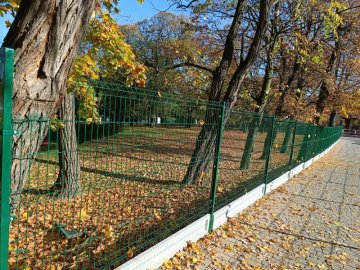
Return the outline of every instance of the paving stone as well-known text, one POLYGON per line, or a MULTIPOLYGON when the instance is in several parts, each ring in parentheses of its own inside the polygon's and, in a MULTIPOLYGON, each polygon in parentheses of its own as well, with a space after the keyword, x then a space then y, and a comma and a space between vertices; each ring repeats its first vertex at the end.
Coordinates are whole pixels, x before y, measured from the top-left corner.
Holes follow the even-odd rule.
MULTIPOLYGON (((360 138, 342 138, 338 145, 330 152, 307 169, 283 185, 281 189, 276 190, 263 198, 219 229, 228 232, 232 232, 231 237, 220 237, 221 233, 208 236, 201 240, 197 244, 204 254, 200 255, 201 263, 180 269, 303 269, 360 270, 360 138), (214 247, 211 252, 216 251, 217 255, 215 261, 209 254, 209 247, 214 247)), ((191 254, 191 249, 184 252, 191 254)))

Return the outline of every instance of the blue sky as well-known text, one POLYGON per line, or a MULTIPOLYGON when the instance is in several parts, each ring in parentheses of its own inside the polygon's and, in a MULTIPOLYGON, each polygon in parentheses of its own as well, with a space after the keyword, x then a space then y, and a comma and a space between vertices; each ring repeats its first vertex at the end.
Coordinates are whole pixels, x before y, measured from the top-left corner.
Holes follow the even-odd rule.
MULTIPOLYGON (((121 14, 116 17, 119 23, 122 24, 135 23, 144 19, 151 17, 160 11, 164 11, 168 9, 170 4, 165 0, 145 0, 143 4, 139 4, 136 0, 119 0, 119 9, 121 10, 121 14)), ((0 42, 1 44, 8 30, 8 29, 5 25, 5 18, 0 17, 0 42)), ((177 12, 173 9, 170 9, 169 12, 177 12)))
POLYGON ((11 16, 6 16, 4 17, 0 17, 0 44, 2 44, 2 42, 5 36, 8 31, 8 29, 5 24, 5 20, 8 18, 11 19, 11 16))
MULTIPOLYGON (((165 11, 170 7, 169 3, 165 0, 145 0, 141 5, 135 0, 119 0, 119 9, 121 10, 121 14, 118 18, 119 24, 135 23, 143 19, 151 17, 160 11, 165 11)), ((169 12, 178 13, 175 9, 170 9, 169 12)))

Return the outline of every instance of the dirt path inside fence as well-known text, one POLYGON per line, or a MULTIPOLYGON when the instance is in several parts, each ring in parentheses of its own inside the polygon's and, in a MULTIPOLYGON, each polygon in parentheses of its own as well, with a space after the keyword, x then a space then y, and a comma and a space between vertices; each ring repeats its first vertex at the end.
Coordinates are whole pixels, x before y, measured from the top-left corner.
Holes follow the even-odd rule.
POLYGON ((230 219, 228 223, 196 243, 188 243, 188 247, 183 251, 178 253, 170 260, 164 262, 162 269, 305 269, 343 269, 360 270, 360 138, 343 138, 340 142, 331 152, 281 187, 264 197, 237 217, 230 219))

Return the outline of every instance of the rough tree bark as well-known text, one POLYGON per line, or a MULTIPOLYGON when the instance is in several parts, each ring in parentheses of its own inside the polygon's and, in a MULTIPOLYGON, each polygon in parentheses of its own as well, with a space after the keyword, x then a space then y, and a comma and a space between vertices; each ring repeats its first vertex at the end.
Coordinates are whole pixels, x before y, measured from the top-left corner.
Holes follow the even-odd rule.
POLYGON ((279 122, 275 122, 274 125, 275 126, 269 125, 267 126, 269 126, 266 137, 264 143, 263 151, 261 156, 260 159, 264 159, 265 160, 269 158, 270 152, 269 150, 276 138, 278 131, 279 126, 279 122))
POLYGON ((263 115, 263 113, 261 113, 260 117, 253 118, 253 120, 251 121, 249 130, 247 136, 245 145, 240 164, 240 169, 245 170, 247 170, 250 166, 250 162, 256 138, 257 132, 258 134, 259 127, 262 121, 263 115))
POLYGON ((333 127, 335 126, 335 122, 336 116, 337 114, 335 109, 333 109, 330 115, 329 119, 328 126, 333 127))
POLYGON ((334 47, 329 60, 326 72, 326 75, 329 77, 322 80, 319 88, 320 90, 318 98, 316 102, 316 114, 313 119, 314 124, 318 125, 320 121, 321 117, 326 105, 328 99, 330 95, 330 89, 329 80, 336 80, 336 74, 337 64, 340 58, 341 52, 342 40, 347 33, 351 30, 351 24, 347 23, 343 23, 337 27, 338 38, 335 41, 334 47))
POLYGON ((260 113, 259 117, 254 117, 250 125, 250 128, 247 136, 245 145, 240 164, 240 169, 245 170, 249 168, 256 137, 259 130, 259 128, 263 121, 263 116, 268 97, 270 93, 274 70, 274 54, 277 41, 279 37, 278 26, 279 20, 278 13, 279 7, 279 3, 275 3, 274 14, 275 15, 271 21, 271 35, 269 40, 270 44, 269 49, 266 54, 267 60, 263 81, 260 93, 255 100, 257 104, 257 109, 254 111, 260 113))
MULTIPOLYGON (((321 117, 322 114, 325 108, 327 100, 330 95, 330 88, 326 79, 323 79, 321 83, 319 89, 320 89, 318 98, 316 102, 316 112, 317 114, 315 115, 313 120, 314 124, 318 125, 320 121, 321 117)), ((334 74, 335 72, 334 68, 335 70, 336 62, 337 62, 340 49, 340 43, 338 39, 335 43, 335 46, 330 57, 327 69, 327 74, 334 74)))
POLYGON ((59 131, 58 145, 59 171, 57 180, 50 189, 50 194, 55 197, 68 198, 72 198, 79 192, 81 187, 80 176, 80 166, 77 145, 75 119, 75 96, 71 93, 69 93, 64 96, 58 113, 61 120, 63 121, 64 125, 59 131))
POLYGON ((285 135, 281 146, 280 153, 286 153, 290 147, 291 141, 292 141, 293 133, 295 128, 295 124, 292 122, 288 122, 287 125, 285 135))
MULTIPOLYGON (((192 184, 202 180, 204 175, 209 175, 210 162, 213 156, 215 148, 216 136, 217 134, 214 129, 214 125, 210 125, 212 122, 212 111, 209 103, 205 116, 205 124, 202 128, 198 136, 195 148, 189 165, 186 173, 183 179, 183 183, 192 184)), ((228 71, 232 61, 237 37, 239 33, 241 21, 243 16, 243 12, 247 2, 246 0, 238 0, 233 20, 226 39, 224 50, 220 64, 217 67, 213 72, 213 77, 208 97, 208 101, 220 101, 221 90, 222 90, 228 71)))
POLYGON ((14 70, 13 113, 14 118, 24 120, 13 127, 21 132, 14 138, 13 146, 12 180, 11 187, 13 196, 11 204, 14 205, 27 179, 35 154, 38 150, 48 129, 48 119, 58 111, 65 89, 67 78, 78 48, 95 5, 95 0, 66 0, 62 1, 56 0, 22 0, 13 24, 4 40, 3 46, 15 49, 14 70))
MULTIPOLYGON (((293 65, 291 72, 288 77, 287 81, 284 85, 285 79, 285 75, 288 68, 287 67, 287 55, 283 54, 282 57, 283 68, 281 78, 281 80, 279 92, 281 93, 279 101, 275 111, 275 115, 278 116, 284 116, 283 108, 285 103, 285 99, 288 94, 289 94, 291 85, 297 75, 302 75, 303 67, 299 60, 299 54, 296 55, 294 60, 293 65)), ((304 35, 307 39, 308 38, 312 30, 313 22, 312 20, 306 20, 304 27, 305 31, 304 35)))
POLYGON ((197 138, 196 145, 189 165, 185 177, 184 175, 183 183, 189 183, 193 184, 196 183, 205 186, 209 184, 211 177, 210 169, 211 165, 211 161, 213 160, 215 147, 217 139, 218 131, 220 127, 220 114, 221 110, 219 106, 213 107, 209 104, 206 111, 205 123, 202 127, 200 132, 197 138))
POLYGON ((285 99, 289 92, 291 84, 292 84, 294 80, 297 73, 301 67, 301 64, 298 62, 297 57, 296 57, 294 61, 293 67, 289 76, 285 84, 283 83, 280 84, 280 88, 279 91, 281 95, 276 108, 275 113, 276 116, 283 116, 283 109, 285 101, 285 99))
MULTIPOLYGON (((232 76, 223 99, 231 109, 235 105, 237 98, 237 94, 246 75, 254 63, 259 53, 260 46, 265 33, 270 2, 269 0, 260 0, 260 6, 259 21, 257 22, 256 31, 248 52, 246 57, 236 70, 232 76)), ((213 78, 208 97, 209 101, 220 101, 221 94, 234 54, 235 44, 238 37, 244 9, 247 1, 238 0, 232 23, 226 39, 222 59, 220 63, 213 73, 213 78)), ((189 165, 182 183, 193 184, 201 180, 203 175, 209 175, 210 164, 213 159, 217 134, 214 130, 217 125, 211 127, 204 125, 201 130, 189 165)), ((211 123, 211 119, 206 118, 213 117, 208 107, 205 122, 211 123)), ((229 115, 226 115, 224 120, 225 124, 229 115)))
POLYGON ((245 170, 249 168, 253 150, 257 134, 259 130, 259 127, 263 121, 264 110, 269 92, 270 92, 273 74, 274 69, 272 57, 270 53, 268 56, 268 62, 266 68, 261 90, 260 94, 256 101, 258 106, 255 111, 260 113, 259 117, 254 117, 251 122, 249 132, 248 132, 245 145, 240 164, 240 169, 245 170))

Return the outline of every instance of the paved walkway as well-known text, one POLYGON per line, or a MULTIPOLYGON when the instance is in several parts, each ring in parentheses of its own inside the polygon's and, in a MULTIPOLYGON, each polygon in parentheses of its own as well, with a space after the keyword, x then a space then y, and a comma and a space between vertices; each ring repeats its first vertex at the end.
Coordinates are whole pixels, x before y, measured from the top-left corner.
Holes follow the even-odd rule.
POLYGON ((337 146, 323 158, 288 182, 270 194, 264 197, 237 217, 232 219, 222 227, 196 243, 190 243, 184 251, 179 253, 169 261, 164 262, 163 269, 309 269, 339 269, 360 270, 360 138, 343 138, 337 146))

